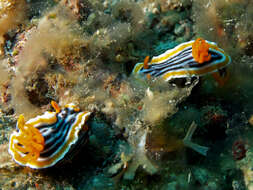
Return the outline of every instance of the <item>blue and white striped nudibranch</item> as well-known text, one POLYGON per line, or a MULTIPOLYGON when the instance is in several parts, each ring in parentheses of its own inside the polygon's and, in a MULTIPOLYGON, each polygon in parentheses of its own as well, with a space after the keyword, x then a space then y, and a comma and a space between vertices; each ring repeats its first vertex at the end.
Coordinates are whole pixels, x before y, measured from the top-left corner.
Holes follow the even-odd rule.
POLYGON ((166 81, 176 78, 183 78, 197 76, 201 76, 212 72, 216 80, 218 81, 220 76, 218 71, 230 64, 231 60, 230 56, 225 53, 222 49, 218 47, 216 43, 203 40, 199 38, 197 40, 193 41, 186 42, 179 45, 172 49, 168 50, 162 54, 158 56, 153 57, 150 63, 148 57, 145 58, 144 63, 140 63, 136 64, 133 70, 133 74, 149 78, 154 77, 159 77, 166 81))
POLYGON ((26 122, 25 123, 24 118, 21 114, 17 123, 17 130, 12 133, 10 137, 9 152, 17 163, 23 166, 26 166, 37 169, 46 168, 53 166, 57 163, 63 160, 65 156, 72 153, 76 147, 88 139, 88 128, 86 123, 91 113, 89 112, 82 112, 73 104, 69 104, 65 105, 65 108, 61 109, 56 103, 52 101, 51 103, 55 110, 55 112, 45 112, 44 114, 31 119, 26 122))

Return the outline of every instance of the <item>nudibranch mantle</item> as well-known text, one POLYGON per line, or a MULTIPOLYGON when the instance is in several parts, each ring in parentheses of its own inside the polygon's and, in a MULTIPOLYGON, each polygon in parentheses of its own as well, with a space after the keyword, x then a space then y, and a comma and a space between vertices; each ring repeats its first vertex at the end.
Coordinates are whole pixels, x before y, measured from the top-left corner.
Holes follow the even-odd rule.
POLYGON ((44 114, 31 119, 24 123, 24 117, 21 115, 18 120, 17 125, 17 130, 12 133, 10 137, 9 149, 9 153, 11 154, 14 161, 23 166, 27 166, 36 169, 48 168, 63 160, 67 153, 72 153, 76 145, 83 142, 87 140, 88 136, 88 128, 86 123, 91 113, 89 112, 81 112, 78 107, 73 104, 68 104, 61 110, 59 106, 55 102, 51 102, 52 106, 54 107, 56 112, 45 112, 44 114), (34 133, 30 131, 35 131, 34 133))
POLYGON ((218 71, 230 64, 231 60, 230 56, 225 53, 222 49, 218 47, 216 43, 208 41, 199 38, 195 41, 191 41, 183 43, 179 45, 172 49, 168 50, 162 54, 158 56, 154 56, 148 64, 146 58, 144 63, 137 63, 133 70, 133 74, 143 77, 148 77, 146 78, 155 77, 161 77, 163 80, 168 81, 175 78, 183 78, 197 76, 201 76, 209 73, 213 73, 218 71))

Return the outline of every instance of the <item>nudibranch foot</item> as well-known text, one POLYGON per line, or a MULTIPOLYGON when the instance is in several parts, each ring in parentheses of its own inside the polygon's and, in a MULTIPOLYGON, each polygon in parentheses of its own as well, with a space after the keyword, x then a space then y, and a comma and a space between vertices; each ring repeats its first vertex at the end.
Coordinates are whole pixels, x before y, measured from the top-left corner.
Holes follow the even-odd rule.
POLYGON ((228 71, 224 71, 226 72, 222 75, 221 71, 223 70, 218 70, 220 71, 214 72, 213 71, 212 75, 215 80, 218 84, 219 87, 223 87, 228 80, 229 78, 229 73, 228 71))
POLYGON ((86 123, 91 113, 86 111, 82 112, 76 105, 72 104, 67 104, 62 110, 55 101, 50 102, 55 110, 55 112, 45 112, 44 114, 31 119, 26 122, 25 123, 23 115, 20 115, 17 124, 17 130, 12 133, 10 137, 9 152, 17 163, 21 165, 26 166, 37 169, 46 168, 53 166, 59 162, 62 162, 65 158, 66 155, 69 155, 77 149, 78 149, 81 143, 85 143, 88 138, 88 133, 89 129, 86 123))

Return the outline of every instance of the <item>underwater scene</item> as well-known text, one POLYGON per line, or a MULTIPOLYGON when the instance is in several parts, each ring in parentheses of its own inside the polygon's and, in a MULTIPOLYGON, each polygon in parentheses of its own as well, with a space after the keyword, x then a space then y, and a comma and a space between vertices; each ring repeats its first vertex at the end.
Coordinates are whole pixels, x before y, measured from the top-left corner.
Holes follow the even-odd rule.
POLYGON ((253 0, 0 0, 0 190, 253 190, 253 0))

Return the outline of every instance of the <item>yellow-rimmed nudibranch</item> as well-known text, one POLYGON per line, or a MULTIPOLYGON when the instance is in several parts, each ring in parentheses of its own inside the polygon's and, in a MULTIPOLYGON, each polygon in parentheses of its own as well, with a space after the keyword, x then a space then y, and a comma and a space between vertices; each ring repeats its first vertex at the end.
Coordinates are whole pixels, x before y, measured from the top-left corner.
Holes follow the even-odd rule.
POLYGON ((89 112, 82 112, 76 105, 72 104, 68 104, 62 109, 58 106, 56 102, 52 101, 51 103, 53 108, 55 109, 55 112, 45 112, 44 114, 31 119, 26 122, 25 123, 23 115, 20 115, 17 124, 17 130, 12 133, 10 137, 9 148, 9 152, 12 156, 15 162, 23 166, 27 166, 31 168, 38 169, 47 168, 53 166, 58 163, 63 161, 66 155, 73 153, 76 147, 82 143, 86 142, 88 138, 88 131, 89 129, 86 123, 91 113, 89 112))
POLYGON ((225 53, 222 49, 218 47, 216 43, 207 41, 199 38, 194 41, 185 42, 179 45, 172 49, 168 50, 162 54, 154 57, 150 61, 148 56, 145 58, 143 63, 136 64, 133 70, 133 74, 137 74, 140 76, 144 76, 149 79, 152 77, 159 77, 166 81, 177 78, 184 78, 197 76, 201 76, 206 74, 211 73, 219 85, 223 85, 229 75, 223 76, 223 70, 231 61, 230 56, 225 53))

